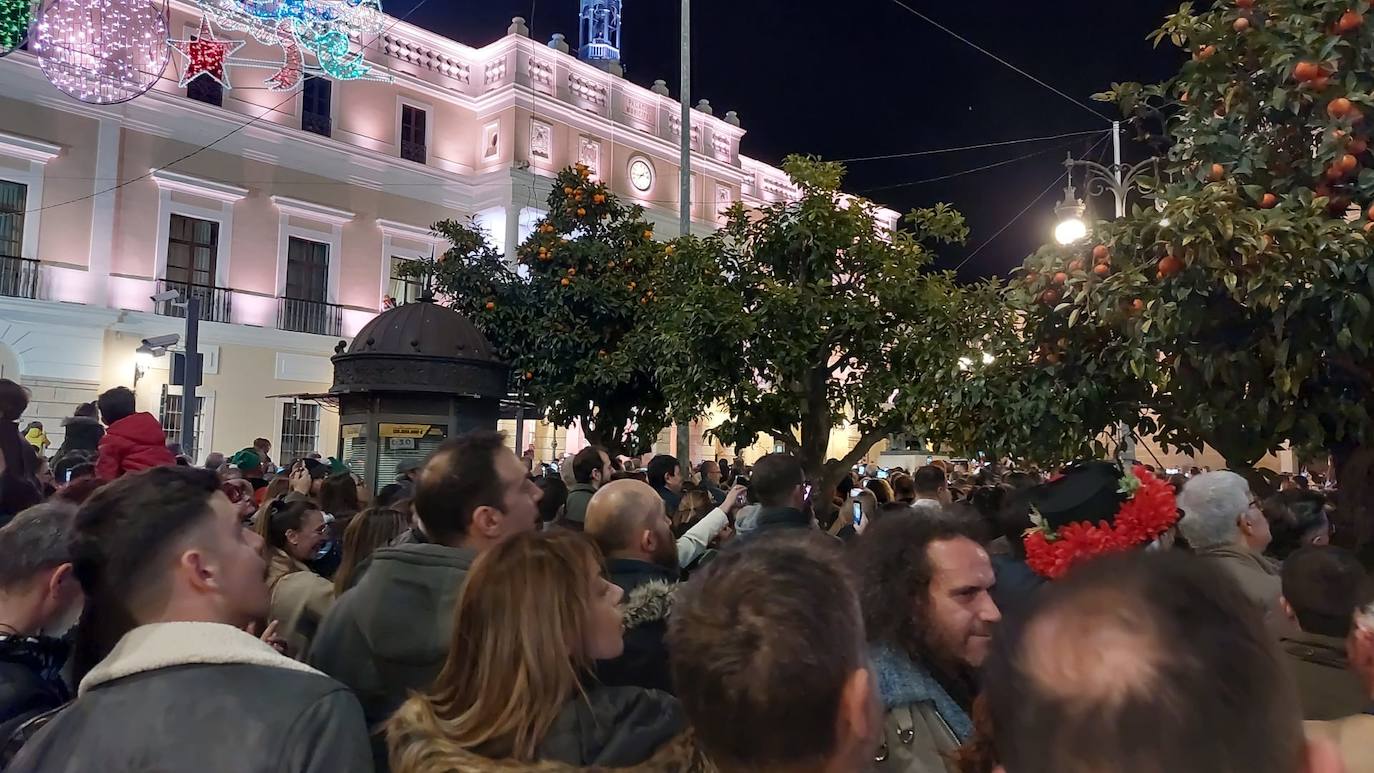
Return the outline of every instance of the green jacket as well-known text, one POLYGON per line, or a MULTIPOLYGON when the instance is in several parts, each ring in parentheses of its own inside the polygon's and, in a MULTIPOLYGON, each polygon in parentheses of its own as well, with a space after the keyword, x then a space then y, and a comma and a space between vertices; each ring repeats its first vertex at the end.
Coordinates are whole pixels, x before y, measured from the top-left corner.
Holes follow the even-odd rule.
POLYGON ((592 484, 581 483, 571 486, 566 500, 564 519, 581 525, 585 524, 587 506, 596 489, 592 484))
POLYGON ((1195 550, 1195 555, 1213 562, 1236 580, 1244 594, 1261 612, 1267 615, 1275 610, 1277 601, 1281 593, 1280 565, 1265 556, 1238 545, 1220 545, 1195 550))
MULTIPOLYGON (((307 661, 351 689, 361 703, 368 727, 375 731, 413 691, 427 690, 442 668, 450 648, 455 602, 478 551, 425 543, 377 549, 366 572, 353 588, 341 595, 318 628, 307 661)), ((373 737, 374 757, 379 771, 387 770, 385 741, 378 733, 373 737)))
POLYGON ((1369 701, 1362 688, 1358 677, 1348 669, 1345 639, 1307 633, 1297 633, 1283 636, 1281 643, 1288 666, 1296 681, 1305 720, 1333 720, 1360 713, 1368 706, 1369 701))

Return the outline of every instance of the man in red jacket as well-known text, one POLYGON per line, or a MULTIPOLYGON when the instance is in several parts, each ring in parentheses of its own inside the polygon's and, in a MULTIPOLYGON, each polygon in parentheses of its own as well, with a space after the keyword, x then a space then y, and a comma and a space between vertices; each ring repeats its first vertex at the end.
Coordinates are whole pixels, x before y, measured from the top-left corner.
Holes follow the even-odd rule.
POLYGON ((108 390, 98 397, 97 402, 102 418, 108 429, 98 444, 97 474, 102 480, 111 481, 127 473, 157 466, 175 465, 175 457, 167 447, 165 433, 159 422, 151 413, 135 411, 135 395, 130 389, 121 386, 108 390))

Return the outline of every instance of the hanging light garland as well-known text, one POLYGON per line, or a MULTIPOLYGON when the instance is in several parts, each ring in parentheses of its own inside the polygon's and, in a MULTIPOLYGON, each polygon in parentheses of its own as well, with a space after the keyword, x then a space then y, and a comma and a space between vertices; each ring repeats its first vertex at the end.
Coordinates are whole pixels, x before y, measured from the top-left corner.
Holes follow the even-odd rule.
POLYGON ((159 80, 169 61, 167 6, 142 0, 51 0, 38 11, 32 48, 39 58, 42 71, 51 83, 66 94, 84 102, 96 104, 113 104, 126 101, 147 92, 159 80))
MULTIPOLYGON (((340 80, 391 80, 387 77, 376 75, 365 62, 363 52, 350 52, 351 39, 379 34, 386 24, 379 0, 194 0, 205 15, 222 29, 245 31, 260 43, 281 47, 284 60, 277 64, 277 71, 266 81, 272 90, 287 90, 296 86, 303 80, 294 73, 322 74, 340 80), (295 63, 303 53, 313 55, 319 65, 311 67, 295 63)), ((256 67, 268 66, 266 62, 229 58, 226 64, 256 67)))
POLYGON ((27 39, 32 18, 32 0, 0 0, 0 56, 4 56, 12 51, 21 47, 27 39))

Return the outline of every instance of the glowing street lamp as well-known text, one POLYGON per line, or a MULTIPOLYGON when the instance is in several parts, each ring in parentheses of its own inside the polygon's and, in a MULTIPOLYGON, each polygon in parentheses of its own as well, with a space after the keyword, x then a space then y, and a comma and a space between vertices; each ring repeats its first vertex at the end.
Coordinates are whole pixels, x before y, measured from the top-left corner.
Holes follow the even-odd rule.
POLYGON ((1054 236, 1057 242, 1062 245, 1070 245, 1086 237, 1088 230, 1087 226, 1083 219, 1085 212, 1085 205, 1083 201, 1077 198, 1075 189, 1071 183, 1065 188, 1063 201, 1056 205, 1054 211, 1057 222, 1054 232, 1054 236))

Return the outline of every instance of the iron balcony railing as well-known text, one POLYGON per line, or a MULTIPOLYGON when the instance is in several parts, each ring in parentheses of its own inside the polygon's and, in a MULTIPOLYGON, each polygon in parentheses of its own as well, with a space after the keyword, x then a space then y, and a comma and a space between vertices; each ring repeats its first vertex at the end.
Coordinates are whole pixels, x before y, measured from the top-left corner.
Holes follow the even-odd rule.
POLYGON ((282 330, 317 334, 331 336, 339 336, 342 328, 342 306, 319 301, 282 297, 279 301, 277 327, 282 330))
POLYGON ((40 261, 16 256, 0 256, 0 296, 30 299, 37 299, 39 295, 40 275, 40 261))
POLYGON ((231 322, 232 290, 225 288, 159 279, 156 287, 159 293, 169 290, 177 292, 180 297, 178 301, 157 302, 155 310, 157 314, 171 317, 186 318, 186 309, 184 305, 176 305, 192 297, 198 298, 200 305, 199 320, 204 321, 227 323, 231 322))

